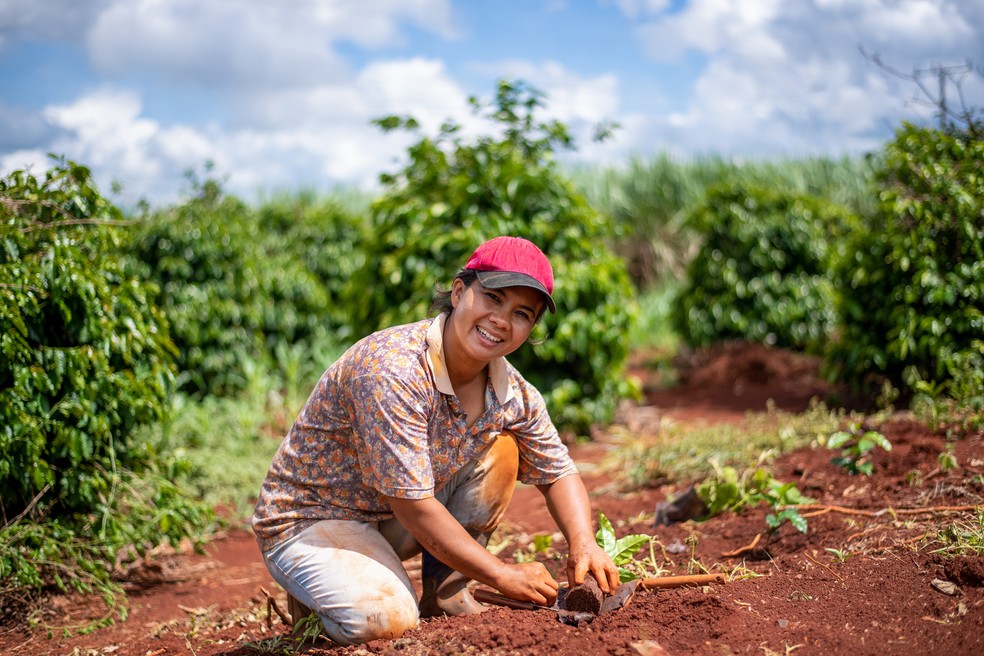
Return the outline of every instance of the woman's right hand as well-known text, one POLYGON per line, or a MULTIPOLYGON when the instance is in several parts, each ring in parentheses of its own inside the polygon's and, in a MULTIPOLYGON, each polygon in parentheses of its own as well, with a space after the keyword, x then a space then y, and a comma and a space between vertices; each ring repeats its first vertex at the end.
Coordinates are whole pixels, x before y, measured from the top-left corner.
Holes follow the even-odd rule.
POLYGON ((546 606, 552 605, 556 599, 559 585, 544 565, 540 561, 520 564, 506 564, 503 572, 494 586, 504 595, 511 598, 546 606))

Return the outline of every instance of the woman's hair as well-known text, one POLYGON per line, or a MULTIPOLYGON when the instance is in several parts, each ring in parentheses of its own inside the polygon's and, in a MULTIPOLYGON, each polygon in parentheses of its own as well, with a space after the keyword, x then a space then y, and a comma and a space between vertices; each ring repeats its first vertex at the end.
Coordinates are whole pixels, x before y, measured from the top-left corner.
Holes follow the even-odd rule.
MULTIPOLYGON (((439 283, 435 285, 435 291, 430 308, 431 314, 451 313, 453 309, 451 297, 451 289, 444 290, 439 283)), ((456 275, 454 279, 461 279, 465 287, 469 287, 478 280, 476 272, 470 269, 462 269, 456 275)), ((537 345, 543 343, 544 338, 534 338, 532 331, 528 341, 532 344, 537 345)), ((534 326, 539 325, 540 320, 545 312, 547 307, 544 307, 534 321, 534 326)))
MULTIPOLYGON (((439 283, 435 285, 435 291, 430 308, 430 312, 434 314, 446 313, 450 314, 453 308, 451 297, 451 289, 444 290, 439 283)), ((475 271, 470 269, 463 269, 456 274, 455 279, 461 279, 465 286, 470 287, 472 283, 477 280, 477 275, 475 271)))

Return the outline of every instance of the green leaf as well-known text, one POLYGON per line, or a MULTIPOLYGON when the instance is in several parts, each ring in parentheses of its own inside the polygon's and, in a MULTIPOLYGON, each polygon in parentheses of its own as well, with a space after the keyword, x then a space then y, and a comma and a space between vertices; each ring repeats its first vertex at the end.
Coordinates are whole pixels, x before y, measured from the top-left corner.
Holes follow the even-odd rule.
POLYGON ((596 542, 607 554, 611 555, 615 551, 616 539, 614 529, 611 523, 603 513, 599 513, 599 528, 596 534, 596 542))
POLYGON ((607 552, 612 558, 617 567, 626 564, 632 560, 632 556, 645 544, 651 541, 651 536, 640 534, 626 536, 615 541, 611 551, 607 552))
POLYGON ((783 510, 779 514, 779 519, 788 521, 799 531, 805 534, 807 531, 808 525, 806 520, 797 509, 788 508, 783 510))
POLYGON ((892 445, 888 439, 881 433, 874 431, 869 431, 864 434, 863 438, 867 440, 887 451, 892 451, 892 445))
POLYGON ((855 438, 852 434, 845 431, 840 431, 831 435, 827 442, 827 448, 836 449, 853 440, 855 438))

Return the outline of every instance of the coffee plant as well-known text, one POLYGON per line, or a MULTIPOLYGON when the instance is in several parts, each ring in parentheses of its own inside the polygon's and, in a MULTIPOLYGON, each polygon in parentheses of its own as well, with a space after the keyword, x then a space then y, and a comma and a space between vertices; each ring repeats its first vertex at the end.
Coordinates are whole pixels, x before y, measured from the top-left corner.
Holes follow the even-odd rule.
POLYGON ((268 230, 262 230, 254 211, 236 198, 224 194, 217 180, 193 181, 196 194, 181 204, 141 216, 126 249, 134 272, 157 283, 153 301, 166 313, 171 324, 171 337, 177 349, 178 389, 195 396, 233 394, 246 388, 251 364, 271 358, 276 348, 323 337, 340 323, 323 284, 296 254, 301 246, 269 228, 279 226, 273 216, 263 217, 268 230))
POLYGON ((687 282, 674 301, 671 318, 682 337, 690 346, 705 346, 722 341, 739 339, 818 353, 836 323, 834 288, 828 270, 828 260, 839 236, 854 219, 849 211, 820 198, 748 185, 724 184, 713 188, 689 216, 689 224, 702 239, 701 249, 688 266, 687 282))
POLYGON ((910 396, 915 391, 947 392, 977 405, 978 417, 984 380, 984 150, 984 142, 965 135, 906 125, 898 131, 894 140, 887 145, 876 177, 880 208, 850 235, 844 257, 838 258, 836 269, 840 299, 841 330, 826 359, 831 377, 867 391, 887 382, 910 396))
POLYGON ((140 429, 166 417, 174 381, 174 349, 163 312, 153 303, 154 286, 127 274, 117 252, 128 228, 119 209, 100 195, 86 167, 59 159, 43 176, 16 170, 0 181, 0 520, 0 606, 10 591, 93 584, 109 590, 109 572, 120 549, 125 547, 136 553, 167 540, 174 544, 210 525, 211 512, 180 494, 174 483, 187 469, 182 461, 140 438, 140 429))

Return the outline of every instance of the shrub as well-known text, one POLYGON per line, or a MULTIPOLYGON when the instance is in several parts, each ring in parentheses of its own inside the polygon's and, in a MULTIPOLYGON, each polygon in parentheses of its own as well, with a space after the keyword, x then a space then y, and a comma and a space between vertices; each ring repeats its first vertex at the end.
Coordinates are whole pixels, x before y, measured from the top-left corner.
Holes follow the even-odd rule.
POLYGON ((100 195, 87 168, 61 159, 41 180, 26 171, 16 171, 0 181, 0 496, 3 524, 0 528, 0 597, 13 586, 39 588, 52 582, 64 589, 65 580, 83 575, 106 587, 117 549, 128 544, 139 550, 166 540, 174 543, 209 523, 210 513, 181 495, 173 483, 184 469, 180 460, 158 452, 138 437, 140 428, 166 417, 174 379, 172 346, 164 316, 153 302, 153 287, 125 273, 117 254, 125 223, 119 210, 100 195))
POLYGON ((851 383, 859 390, 869 391, 886 381, 909 395, 922 383, 954 383, 954 389, 984 389, 984 174, 984 141, 908 125, 898 130, 895 140, 888 144, 877 178, 880 201, 879 211, 851 236, 847 256, 839 260, 837 268, 842 329, 825 362, 832 378, 851 383))
POLYGON ((323 337, 329 327, 323 320, 331 304, 323 284, 287 246, 260 230, 255 213, 235 197, 224 195, 218 183, 211 180, 197 186, 197 194, 180 205, 152 213, 140 220, 128 249, 136 271, 157 282, 159 290, 154 299, 171 321, 171 336, 178 350, 178 385, 181 390, 194 395, 226 395, 244 390, 252 363, 267 358, 277 348, 323 337))
POLYGON ((257 232, 270 242, 270 248, 283 255, 298 259, 318 281, 326 296, 326 305, 318 314, 311 317, 320 330, 324 330, 337 342, 345 341, 351 336, 350 313, 344 302, 345 290, 352 276, 365 262, 364 243, 367 217, 347 210, 336 199, 319 199, 308 191, 289 196, 285 195, 262 204, 257 211, 257 232))
MULTIPOLYGON (((486 113, 501 133, 465 143, 456 124, 445 124, 436 138, 423 137, 409 149, 409 162, 399 174, 382 176, 385 193, 373 206, 372 227, 366 248, 366 264, 353 278, 351 301, 354 328, 359 334, 425 317, 436 283, 447 286, 474 248, 483 241, 505 233, 530 239, 548 255, 555 270, 557 314, 544 317, 541 334, 550 334, 544 345, 517 350, 509 359, 542 391, 556 423, 582 432, 593 423, 609 420, 617 399, 633 392, 621 375, 627 352, 625 337, 636 314, 633 291, 623 263, 604 246, 612 231, 611 220, 595 211, 558 172, 552 158, 555 149, 572 145, 563 124, 538 122, 533 113, 542 104, 538 93, 522 85, 500 82, 494 106, 486 113)), ((418 130, 415 120, 389 117, 378 122, 385 129, 418 130)), ((486 108, 473 98, 476 113, 486 108)))
POLYGON ((792 159, 738 161, 715 155, 697 157, 690 160, 676 160, 664 153, 650 159, 633 158, 626 164, 608 168, 580 168, 573 171, 575 183, 596 207, 612 216, 618 229, 615 250, 627 261, 630 274, 637 287, 645 291, 683 278, 686 266, 697 250, 699 243, 686 221, 687 214, 703 199, 708 190, 727 181, 746 187, 762 187, 824 198, 857 212, 864 212, 875 203, 870 193, 871 161, 867 158, 838 158, 816 157, 792 159))
POLYGON ((674 301, 673 320, 684 341, 693 346, 706 346, 716 342, 739 339, 814 352, 818 351, 835 325, 834 287, 827 268, 831 245, 854 219, 846 209, 811 196, 771 190, 755 186, 721 185, 710 190, 705 201, 696 207, 688 221, 703 238, 701 249, 688 267, 688 281, 674 301))

